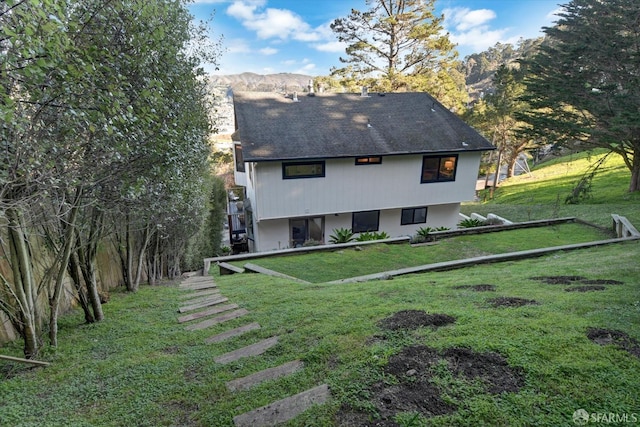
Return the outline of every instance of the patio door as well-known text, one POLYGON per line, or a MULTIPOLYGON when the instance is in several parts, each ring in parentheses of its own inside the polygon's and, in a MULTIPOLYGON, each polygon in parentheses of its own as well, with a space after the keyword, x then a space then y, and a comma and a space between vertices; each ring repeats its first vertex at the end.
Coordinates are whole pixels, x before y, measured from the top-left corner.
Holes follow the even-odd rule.
POLYGON ((290 219, 289 222, 291 247, 301 247, 305 244, 303 243, 312 241, 324 244, 324 217, 311 217, 309 218, 304 218, 290 219))

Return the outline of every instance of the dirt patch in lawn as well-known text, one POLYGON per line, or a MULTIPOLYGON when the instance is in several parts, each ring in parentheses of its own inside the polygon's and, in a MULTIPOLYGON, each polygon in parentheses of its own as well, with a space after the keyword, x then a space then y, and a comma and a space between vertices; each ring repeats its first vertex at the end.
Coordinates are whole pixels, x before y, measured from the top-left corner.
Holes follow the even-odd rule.
POLYGON ((341 408, 336 417, 336 424, 343 426, 397 426, 393 418, 398 414, 416 412, 427 418, 451 413, 458 409, 456 405, 444 399, 443 394, 455 395, 456 391, 442 389, 434 383, 433 378, 438 374, 436 370, 447 369, 460 380, 472 382, 479 381, 484 384, 487 392, 493 394, 499 394, 505 392, 517 392, 524 384, 524 376, 521 369, 509 366, 505 358, 496 352, 480 353, 467 348, 452 348, 441 351, 422 345, 414 345, 405 348, 399 353, 391 357, 384 370, 386 374, 394 376, 397 381, 378 382, 368 389, 367 401, 375 406, 377 416, 363 412, 355 411, 348 407, 341 408))
POLYGON ((491 292, 496 290, 495 286, 490 284, 479 284, 477 285, 465 285, 455 286, 454 289, 468 289, 473 291, 482 292, 491 292))
POLYGON ((494 298, 487 300, 490 305, 494 307, 519 307, 527 305, 539 305, 538 301, 515 297, 497 297, 499 298, 494 298))
POLYGON ((595 285, 584 285, 582 286, 578 286, 570 287, 565 289, 566 292, 582 292, 601 291, 606 289, 606 287, 605 286, 595 285))
POLYGON ((613 345, 639 358, 640 358, 640 342, 633 338, 623 331, 598 328, 587 328, 587 337, 592 341, 600 345, 613 345))
POLYGON ((531 277, 528 279, 544 282, 542 283, 550 284, 569 285, 579 283, 585 285, 621 285, 625 283, 616 280, 608 279, 589 279, 585 277, 581 276, 569 276, 537 276, 531 277))
POLYGON ((378 325, 384 329, 390 330, 411 329, 415 329, 426 326, 437 327, 443 326, 447 324, 454 323, 456 319, 454 317, 444 314, 430 314, 421 310, 404 310, 396 313, 391 316, 381 320, 378 325))

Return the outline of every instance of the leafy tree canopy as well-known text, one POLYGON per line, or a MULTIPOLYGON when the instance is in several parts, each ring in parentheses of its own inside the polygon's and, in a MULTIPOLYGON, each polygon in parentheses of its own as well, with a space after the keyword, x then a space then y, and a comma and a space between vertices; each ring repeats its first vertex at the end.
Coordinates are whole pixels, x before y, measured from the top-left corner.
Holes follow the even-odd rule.
POLYGON ((346 67, 332 70, 333 75, 339 75, 349 87, 362 84, 379 91, 427 91, 449 108, 462 108, 466 99, 463 74, 458 70, 457 53, 454 45, 443 31, 442 24, 444 17, 434 15, 434 0, 366 0, 371 9, 364 12, 353 9, 348 17, 336 19, 331 25, 332 30, 338 35, 339 41, 346 43, 346 58, 340 58, 346 67))
POLYGON ((631 173, 629 191, 640 191, 640 121, 637 116, 640 109, 640 47, 638 31, 640 19, 640 3, 636 1, 620 0, 573 0, 564 6, 556 26, 544 29, 547 39, 532 60, 522 62, 528 70, 526 101, 533 107, 523 118, 531 124, 531 134, 557 143, 578 142, 587 147, 604 147, 622 156, 631 173))

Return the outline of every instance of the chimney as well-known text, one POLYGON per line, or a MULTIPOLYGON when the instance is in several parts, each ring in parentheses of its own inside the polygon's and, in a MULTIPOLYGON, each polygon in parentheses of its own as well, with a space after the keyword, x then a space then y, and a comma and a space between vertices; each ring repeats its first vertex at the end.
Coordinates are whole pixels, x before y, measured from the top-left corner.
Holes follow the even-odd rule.
POLYGON ((367 86, 362 86, 361 98, 362 97, 366 97, 370 96, 368 94, 368 90, 367 86))

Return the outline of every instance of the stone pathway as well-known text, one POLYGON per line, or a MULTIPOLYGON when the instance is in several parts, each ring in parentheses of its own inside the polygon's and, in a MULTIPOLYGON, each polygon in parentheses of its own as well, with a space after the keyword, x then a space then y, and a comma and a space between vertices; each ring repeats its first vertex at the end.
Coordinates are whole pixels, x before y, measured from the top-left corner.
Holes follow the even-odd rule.
MULTIPOLYGON (((191 276, 180 283, 179 288, 190 292, 180 297, 182 306, 177 311, 185 314, 177 318, 179 323, 198 322, 188 324, 184 329, 188 331, 202 330, 247 315, 249 311, 233 303, 227 303, 228 299, 221 294, 211 276, 191 276)), ((239 427, 246 426, 257 427, 270 426, 289 421, 316 404, 324 404, 330 397, 330 392, 326 383, 313 388, 277 401, 262 407, 234 417, 234 424, 239 427)), ((226 382, 226 388, 232 392, 241 392, 265 381, 276 380, 304 369, 303 361, 295 360, 226 382)), ((278 345, 279 337, 273 336, 254 343, 214 357, 213 362, 225 365, 249 357, 258 357, 270 349, 278 345)), ((240 336, 251 331, 261 329, 261 325, 255 321, 241 326, 233 328, 205 339, 206 344, 215 344, 231 338, 240 336)))

